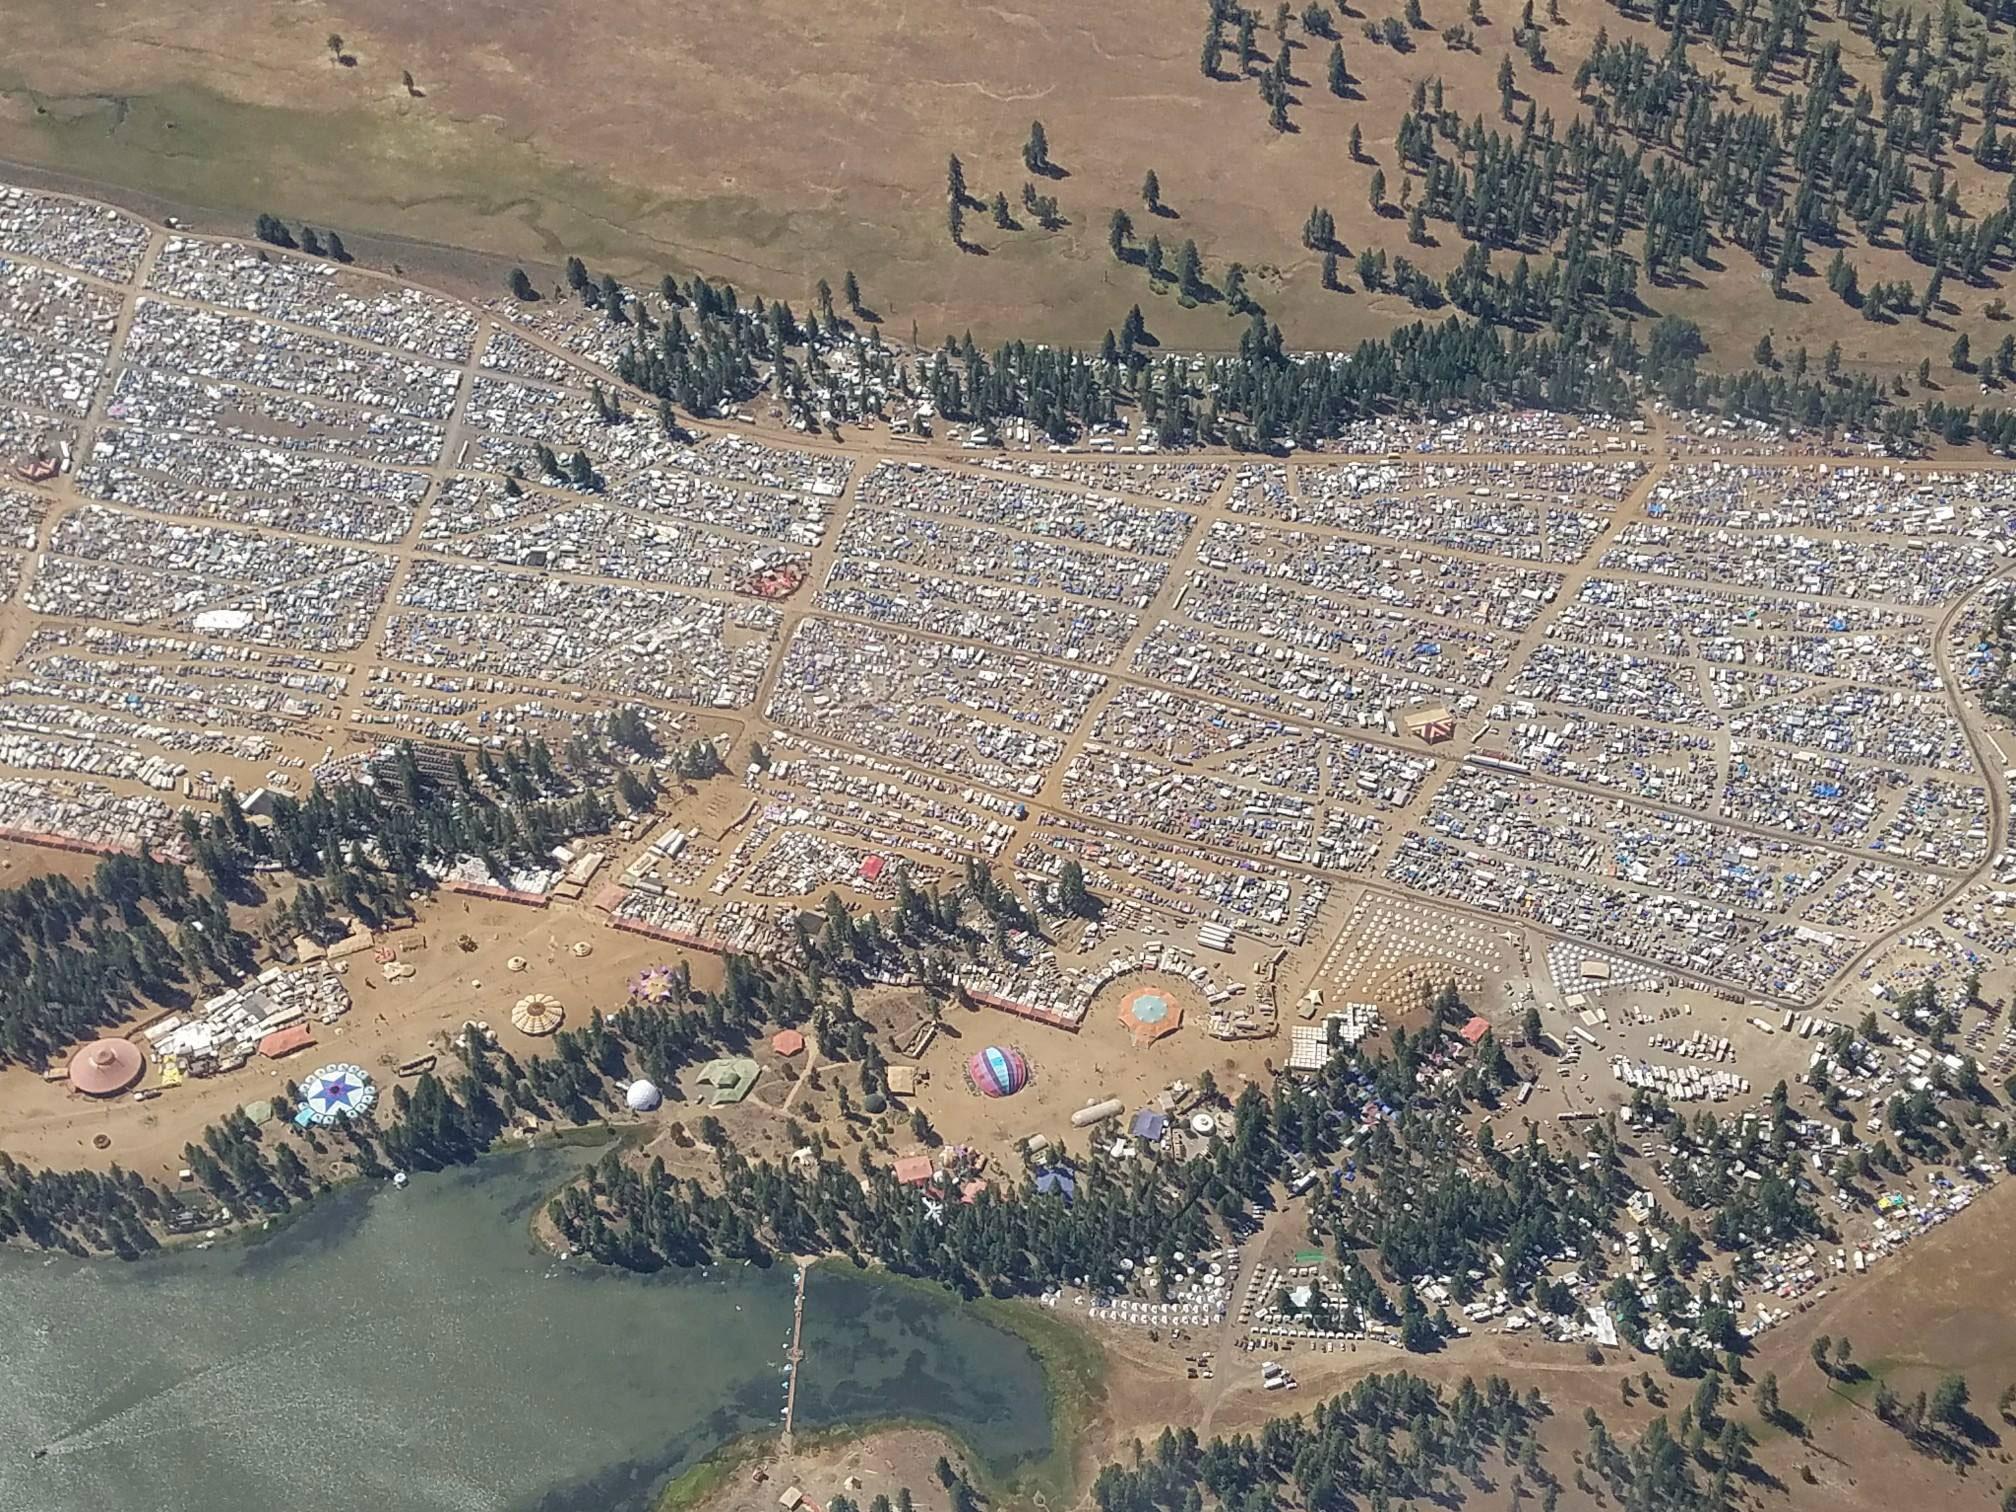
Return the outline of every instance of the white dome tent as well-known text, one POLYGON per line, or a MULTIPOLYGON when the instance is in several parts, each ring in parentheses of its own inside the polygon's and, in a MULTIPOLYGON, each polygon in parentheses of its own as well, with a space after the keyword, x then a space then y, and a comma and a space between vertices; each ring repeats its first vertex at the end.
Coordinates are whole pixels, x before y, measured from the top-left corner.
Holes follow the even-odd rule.
POLYGON ((633 1112, 640 1113, 652 1111, 659 1107, 662 1101, 660 1089, 649 1079, 639 1079, 630 1085, 625 1095, 626 1105, 633 1112))

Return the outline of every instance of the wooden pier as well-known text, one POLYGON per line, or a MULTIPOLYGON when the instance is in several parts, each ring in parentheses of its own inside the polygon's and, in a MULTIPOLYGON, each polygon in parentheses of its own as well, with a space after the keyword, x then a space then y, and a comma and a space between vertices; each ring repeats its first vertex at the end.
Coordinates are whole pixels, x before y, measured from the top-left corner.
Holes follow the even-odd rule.
POLYGON ((796 1269, 795 1280, 793 1328, 787 1359, 789 1368, 781 1445, 783 1452, 790 1453, 793 1447, 793 1427, 795 1415, 795 1402, 799 1373, 803 1358, 802 1337, 807 1265, 801 1262, 796 1269))

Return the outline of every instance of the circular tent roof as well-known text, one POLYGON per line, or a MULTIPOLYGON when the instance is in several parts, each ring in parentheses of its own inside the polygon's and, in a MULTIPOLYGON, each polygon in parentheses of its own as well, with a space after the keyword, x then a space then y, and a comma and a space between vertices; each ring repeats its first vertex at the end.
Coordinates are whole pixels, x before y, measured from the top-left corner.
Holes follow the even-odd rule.
POLYGON ((368 1111, 376 1103, 376 1088, 361 1067, 347 1063, 324 1066, 312 1074, 300 1087, 301 1106, 311 1122, 329 1124, 340 1118, 356 1117, 368 1111))
POLYGON ((783 1029, 772 1037, 771 1044, 773 1051, 779 1055, 787 1058, 798 1055, 805 1049, 805 1039, 801 1032, 791 1029, 783 1029))
POLYGON ((553 1033, 560 1026, 565 1012, 558 1000, 548 994, 536 993, 521 998, 511 1010, 511 1019, 515 1028, 528 1035, 541 1036, 553 1033))
POLYGON ((1016 1093, 1026 1085, 1029 1078, 1029 1066, 1021 1052, 1011 1047, 988 1046, 974 1053, 967 1063, 967 1077, 972 1086, 983 1095, 990 1097, 1004 1097, 1016 1093))
POLYGON ((69 1066, 69 1080, 77 1090, 91 1096, 112 1096, 124 1091, 140 1078, 144 1067, 144 1059, 139 1049, 131 1041, 120 1038, 102 1038, 81 1048, 73 1057, 69 1066))
POLYGON ((1144 988, 1129 994, 1122 1004, 1119 1014, 1120 1023, 1128 1029, 1136 1044, 1147 1044, 1181 1027, 1183 1016, 1182 1007, 1160 990, 1144 988))
POLYGON ((647 1112, 657 1108, 663 1099, 660 1089, 648 1079, 639 1079, 631 1084, 626 1092, 626 1105, 633 1112, 647 1112))

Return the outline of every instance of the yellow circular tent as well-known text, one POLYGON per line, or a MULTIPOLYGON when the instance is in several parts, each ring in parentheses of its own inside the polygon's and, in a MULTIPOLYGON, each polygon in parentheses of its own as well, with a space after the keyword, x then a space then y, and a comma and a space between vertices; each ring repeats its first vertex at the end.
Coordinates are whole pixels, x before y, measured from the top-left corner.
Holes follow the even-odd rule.
POLYGON ((535 1036, 551 1034, 560 1026, 565 1012, 558 1000, 547 994, 534 993, 521 998, 512 1009, 511 1018, 514 1027, 524 1034, 535 1036))

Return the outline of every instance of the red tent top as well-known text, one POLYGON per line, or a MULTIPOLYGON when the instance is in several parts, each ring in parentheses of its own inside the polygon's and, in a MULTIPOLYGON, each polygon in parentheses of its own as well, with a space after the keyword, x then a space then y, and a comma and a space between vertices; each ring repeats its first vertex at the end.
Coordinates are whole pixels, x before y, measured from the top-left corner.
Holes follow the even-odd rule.
POLYGON ((259 1053, 268 1058, 277 1059, 296 1052, 315 1043, 312 1031, 306 1023, 297 1023, 265 1036, 258 1044, 259 1053))
POLYGON ((131 1041, 118 1038, 103 1038, 85 1046, 76 1053, 69 1064, 69 1080, 76 1090, 92 1096, 109 1096, 124 1090, 138 1080, 144 1068, 142 1053, 131 1041))
POLYGON ((933 1171, 932 1161, 926 1156, 901 1157, 894 1162, 893 1169, 896 1179, 904 1185, 919 1185, 929 1181, 933 1171))
POLYGON ((771 1041, 772 1048, 778 1054, 785 1057, 795 1056, 805 1049, 805 1038, 798 1030, 784 1029, 774 1035, 771 1041))
POLYGON ((886 863, 880 855, 869 855, 862 862, 859 869, 860 875, 865 880, 874 881, 882 874, 886 863))
POLYGON ((1479 1044, 1484 1037, 1491 1032, 1491 1026, 1487 1020, 1480 1016, 1474 1016, 1457 1031, 1460 1037, 1473 1046, 1479 1044))

